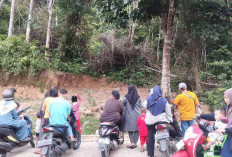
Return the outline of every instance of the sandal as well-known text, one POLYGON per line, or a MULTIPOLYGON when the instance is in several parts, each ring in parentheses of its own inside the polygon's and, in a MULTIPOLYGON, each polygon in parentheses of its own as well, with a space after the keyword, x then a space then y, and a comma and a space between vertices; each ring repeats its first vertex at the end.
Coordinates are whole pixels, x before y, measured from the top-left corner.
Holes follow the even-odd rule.
POLYGON ((133 149, 137 147, 137 145, 132 145, 131 149, 133 149))
POLYGON ((144 149, 140 149, 140 152, 144 152, 144 149))
POLYGON ((33 153, 36 154, 41 154, 41 150, 37 150, 33 153))
POLYGON ((131 148, 132 150, 133 145, 128 145, 127 148, 131 148))

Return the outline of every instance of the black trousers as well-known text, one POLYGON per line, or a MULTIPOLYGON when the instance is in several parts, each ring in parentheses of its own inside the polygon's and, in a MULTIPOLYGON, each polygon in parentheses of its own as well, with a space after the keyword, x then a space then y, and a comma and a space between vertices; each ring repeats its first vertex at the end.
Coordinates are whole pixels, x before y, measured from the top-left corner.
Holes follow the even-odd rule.
POLYGON ((175 119, 173 117, 173 122, 171 124, 175 130, 176 135, 179 137, 183 137, 182 131, 181 131, 180 127, 175 119))
POLYGON ((154 135, 156 132, 156 130, 155 125, 147 125, 148 134, 147 143, 147 148, 148 156, 150 157, 154 157, 155 140, 154 135))
POLYGON ((120 119, 119 120, 116 124, 118 125, 119 129, 119 131, 123 131, 124 123, 124 115, 121 115, 120 119))

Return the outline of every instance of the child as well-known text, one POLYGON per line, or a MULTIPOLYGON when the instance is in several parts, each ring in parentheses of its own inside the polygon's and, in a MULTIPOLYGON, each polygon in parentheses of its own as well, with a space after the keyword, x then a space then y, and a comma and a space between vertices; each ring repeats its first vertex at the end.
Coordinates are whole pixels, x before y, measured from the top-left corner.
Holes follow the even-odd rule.
MULTIPOLYGON (((227 126, 228 119, 226 119, 225 114, 226 116, 225 110, 221 109, 217 109, 219 110, 215 110, 214 114, 215 114, 214 118, 215 118, 216 121, 215 121, 214 125, 219 128, 226 128, 227 126)), ((208 135, 209 139, 209 143, 208 141, 207 145, 205 145, 203 144, 202 146, 204 150, 205 150, 209 149, 212 144, 213 146, 213 144, 216 139, 220 139, 218 140, 223 141, 223 134, 221 137, 218 133, 214 132, 210 132, 208 135)))
POLYGON ((80 122, 80 116, 79 107, 82 101, 81 97, 79 96, 73 95, 71 99, 72 103, 71 107, 74 112, 76 119, 77 130, 81 133, 80 122))
POLYGON ((37 114, 36 127, 35 126, 36 137, 36 144, 38 141, 39 135, 41 127, 41 115, 39 111, 37 114))
POLYGON ((145 120, 146 110, 147 109, 143 108, 142 107, 141 112, 142 113, 137 120, 137 124, 139 129, 139 133, 140 137, 141 147, 140 151, 143 152, 144 152, 144 143, 146 142, 147 145, 147 141, 148 133, 146 124, 144 120, 145 120))
POLYGON ((167 96, 166 98, 168 102, 171 106, 171 111, 173 115, 173 122, 171 123, 176 132, 176 136, 178 136, 180 138, 184 137, 183 136, 182 132, 179 125, 178 124, 177 119, 176 121, 174 110, 175 112, 175 107, 177 107, 173 104, 173 100, 171 96, 167 96))

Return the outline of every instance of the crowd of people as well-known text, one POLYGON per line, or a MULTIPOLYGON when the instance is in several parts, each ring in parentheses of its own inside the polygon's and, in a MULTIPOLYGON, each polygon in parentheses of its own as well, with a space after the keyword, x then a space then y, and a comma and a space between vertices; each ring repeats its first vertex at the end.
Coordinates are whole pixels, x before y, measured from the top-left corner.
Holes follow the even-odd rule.
MULTIPOLYGON (((112 91, 112 97, 106 101, 103 112, 100 117, 100 122, 113 122, 118 125, 121 132, 128 132, 130 141, 130 145, 126 146, 130 149, 133 149, 137 147, 137 143, 140 138, 140 151, 143 152, 146 150, 149 157, 154 157, 155 140, 154 135, 156 132, 156 123, 160 121, 170 123, 175 129, 176 133, 179 138, 183 138, 187 129, 194 124, 194 119, 197 113, 197 108, 200 104, 196 94, 187 90, 187 85, 184 83, 180 83, 178 87, 180 94, 174 99, 170 96, 162 97, 162 92, 160 86, 155 86, 151 89, 149 94, 143 104, 141 98, 138 93, 136 88, 133 84, 128 86, 128 92, 120 101, 120 93, 117 91, 112 91), (177 120, 173 115, 173 108, 177 106, 180 113, 180 127, 177 120)), ((67 99, 67 90, 63 89, 59 90, 57 88, 53 87, 46 93, 44 102, 42 103, 40 111, 37 113, 36 130, 36 137, 39 138, 42 126, 49 125, 61 125, 66 126, 66 131, 72 141, 76 140, 73 136, 72 130, 68 121, 70 115, 71 109, 74 111, 76 119, 77 130, 81 132, 80 125, 80 116, 79 107, 82 101, 79 95, 73 95, 71 98, 71 105, 67 99)), ((224 134, 228 134, 228 137, 225 142, 221 152, 221 157, 232 156, 232 152, 231 148, 232 144, 232 87, 224 92, 224 100, 227 105, 225 109, 220 109, 215 111, 211 119, 216 121, 214 125, 219 128, 214 132, 209 134, 210 139, 208 143, 202 146, 205 150, 209 149, 215 140, 215 138, 224 134)), ((14 97, 14 90, 8 89, 3 92, 3 99, 0 103, 0 124, 6 124, 16 128, 16 134, 19 141, 28 140, 27 124, 25 120, 17 115, 17 102, 12 104, 14 97)), ((40 153, 40 150, 39 150, 34 153, 40 153)))
MULTIPOLYGON (((120 132, 128 132, 130 141, 131 144, 126 147, 133 149, 137 147, 138 138, 140 141, 141 146, 140 151, 143 152, 147 149, 147 155, 150 157, 154 157, 155 140, 154 135, 156 132, 156 123, 160 121, 170 123, 176 131, 176 137, 183 138, 185 134, 187 129, 194 124, 194 120, 197 113, 197 109, 200 105, 199 101, 195 93, 187 90, 187 85, 184 83, 180 83, 178 87, 180 94, 173 100, 172 96, 162 97, 162 92, 160 86, 155 86, 151 90, 149 95, 143 103, 139 95, 135 86, 130 84, 128 87, 128 92, 122 100, 120 100, 120 95, 118 91, 112 91, 112 98, 106 101, 103 113, 102 113, 100 118, 100 122, 113 122, 119 125, 120 132), (180 125, 179 127, 178 120, 173 116, 174 108, 178 108, 180 115, 180 125)), ((221 154, 221 157, 232 156, 232 150, 230 149, 232 145, 232 88, 225 91, 224 96, 225 103, 227 104, 226 110, 223 109, 215 111, 215 115, 210 119, 216 120, 215 124, 218 128, 215 132, 209 133, 210 142, 202 145, 202 148, 206 150, 209 149, 215 139, 216 138, 223 133, 229 135, 224 144, 221 154)))

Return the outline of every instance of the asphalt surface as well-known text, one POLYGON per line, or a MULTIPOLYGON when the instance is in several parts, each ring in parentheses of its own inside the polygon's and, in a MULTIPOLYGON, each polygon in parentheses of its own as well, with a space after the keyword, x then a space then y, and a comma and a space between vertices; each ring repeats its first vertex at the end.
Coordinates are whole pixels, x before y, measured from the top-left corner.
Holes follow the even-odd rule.
MULTIPOLYGON (((71 150, 63 154, 64 157, 101 157, 101 154, 99 150, 98 149, 98 143, 96 142, 82 142, 80 148, 77 150, 71 150)), ((110 157, 147 157, 147 151, 141 152, 140 153, 140 148, 139 144, 138 147, 134 149, 131 149, 127 148, 127 145, 129 145, 129 141, 125 141, 123 145, 120 145, 118 149, 114 151, 111 151, 110 157)), ((15 149, 10 153, 7 154, 7 157, 40 157, 40 155, 34 154, 34 150, 35 151, 39 148, 32 148, 29 143, 28 145, 25 146, 20 148, 15 149)), ((155 153, 155 157, 161 157, 163 156, 156 148, 155 153)))

